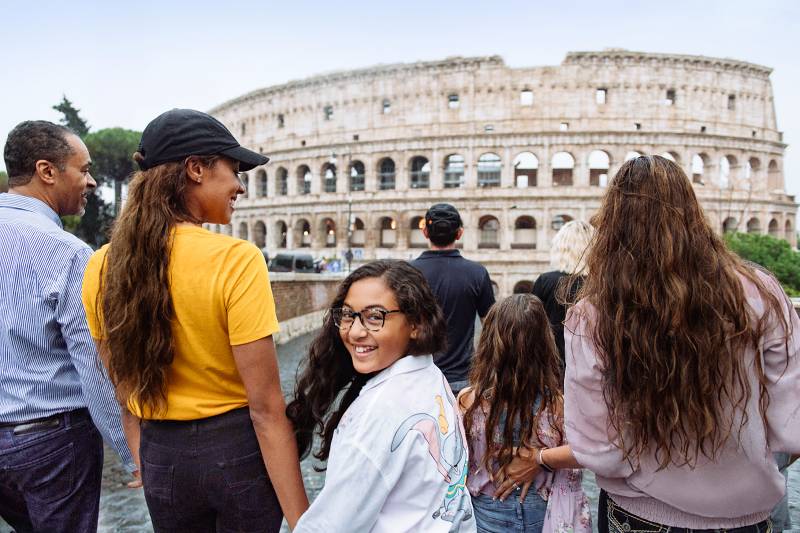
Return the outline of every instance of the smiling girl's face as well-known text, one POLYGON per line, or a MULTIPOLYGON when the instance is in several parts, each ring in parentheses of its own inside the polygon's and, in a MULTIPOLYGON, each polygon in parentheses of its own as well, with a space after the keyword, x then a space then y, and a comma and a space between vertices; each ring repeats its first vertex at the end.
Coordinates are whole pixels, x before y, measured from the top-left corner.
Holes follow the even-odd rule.
POLYGON ((394 293, 380 277, 362 279, 353 283, 349 288, 342 309, 362 313, 350 325, 339 328, 339 334, 351 357, 355 371, 364 374, 377 372, 390 366, 399 359, 407 354, 407 350, 410 340, 416 338, 417 328, 409 322, 403 312, 386 313, 383 326, 377 331, 370 331, 362 322, 366 319, 371 330, 377 327, 373 320, 371 325, 364 315, 381 316, 380 311, 394 311, 399 309, 394 293))

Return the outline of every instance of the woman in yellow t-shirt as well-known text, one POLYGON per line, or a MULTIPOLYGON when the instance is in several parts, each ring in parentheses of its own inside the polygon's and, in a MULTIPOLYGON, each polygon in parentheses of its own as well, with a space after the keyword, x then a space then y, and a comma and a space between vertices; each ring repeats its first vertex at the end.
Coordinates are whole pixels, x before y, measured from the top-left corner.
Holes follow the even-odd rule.
POLYGON ((155 531, 203 531, 236 530, 278 532, 283 513, 292 528, 307 506, 292 426, 286 417, 272 334, 279 330, 265 262, 260 250, 248 242, 203 230, 201 223, 229 224, 237 196, 245 192, 237 172, 265 164, 268 158, 241 147, 224 125, 209 115, 196 111, 175 109, 158 116, 145 129, 135 158, 141 170, 132 177, 127 202, 114 228, 111 243, 94 254, 85 272, 83 294, 89 325, 127 418, 137 423, 125 424, 131 448, 140 464, 146 500, 155 531))

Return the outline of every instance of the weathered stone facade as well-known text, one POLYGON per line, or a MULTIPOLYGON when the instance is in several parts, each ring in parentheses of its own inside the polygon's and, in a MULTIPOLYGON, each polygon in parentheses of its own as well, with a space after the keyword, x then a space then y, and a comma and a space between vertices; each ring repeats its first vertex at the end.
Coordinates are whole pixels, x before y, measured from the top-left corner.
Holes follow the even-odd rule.
POLYGON ((784 189, 782 134, 777 130, 769 68, 729 59, 612 50, 569 53, 560 66, 509 68, 500 57, 452 58, 441 61, 392 65, 323 75, 255 91, 215 107, 211 112, 230 127, 243 144, 271 156, 269 165, 247 173, 248 197, 239 201, 232 225, 211 229, 247 238, 274 253, 284 249, 309 248, 314 255, 343 257, 349 246, 356 250, 357 261, 385 257, 411 258, 426 245, 416 228, 427 207, 438 200, 452 203, 460 209, 466 228, 462 253, 486 265, 501 294, 509 294, 516 283, 531 279, 548 268, 548 245, 559 224, 568 219, 588 219, 598 209, 606 182, 632 153, 669 155, 687 171, 714 227, 773 234, 795 243, 796 204, 784 189))

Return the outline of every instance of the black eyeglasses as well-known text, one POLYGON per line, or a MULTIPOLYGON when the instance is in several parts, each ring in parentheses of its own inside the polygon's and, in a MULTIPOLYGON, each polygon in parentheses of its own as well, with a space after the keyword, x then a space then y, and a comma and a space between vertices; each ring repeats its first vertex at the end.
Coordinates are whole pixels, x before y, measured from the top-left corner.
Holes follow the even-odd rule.
POLYGON ((348 308, 332 308, 331 313, 334 324, 340 329, 349 329, 358 317, 364 328, 372 332, 376 332, 382 329, 385 323, 386 316, 393 313, 401 313, 401 310, 387 310, 380 308, 370 308, 357 312, 348 308))

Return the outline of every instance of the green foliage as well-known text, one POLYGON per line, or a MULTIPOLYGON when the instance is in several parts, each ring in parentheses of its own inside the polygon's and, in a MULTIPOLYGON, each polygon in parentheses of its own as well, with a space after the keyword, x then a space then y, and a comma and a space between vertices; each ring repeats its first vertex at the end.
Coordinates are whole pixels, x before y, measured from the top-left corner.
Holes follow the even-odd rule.
POLYGON ((6 172, 4 171, 0 171, 0 192, 7 192, 8 190, 8 176, 6 172))
POLYGON ((61 112, 63 116, 61 120, 61 124, 71 129, 81 137, 83 137, 89 133, 89 127, 85 120, 80 116, 79 112, 80 110, 75 108, 70 100, 64 95, 61 102, 53 107, 54 110, 61 112))
POLYGON ((725 240, 729 248, 744 259, 759 264, 774 274, 789 296, 800 296, 800 253, 792 249, 787 241, 766 235, 739 233, 726 233, 725 240))
POLYGON ((142 133, 121 128, 109 128, 90 133, 82 138, 92 158, 92 174, 98 182, 102 181, 125 181, 135 169, 132 155, 137 150, 142 133))

